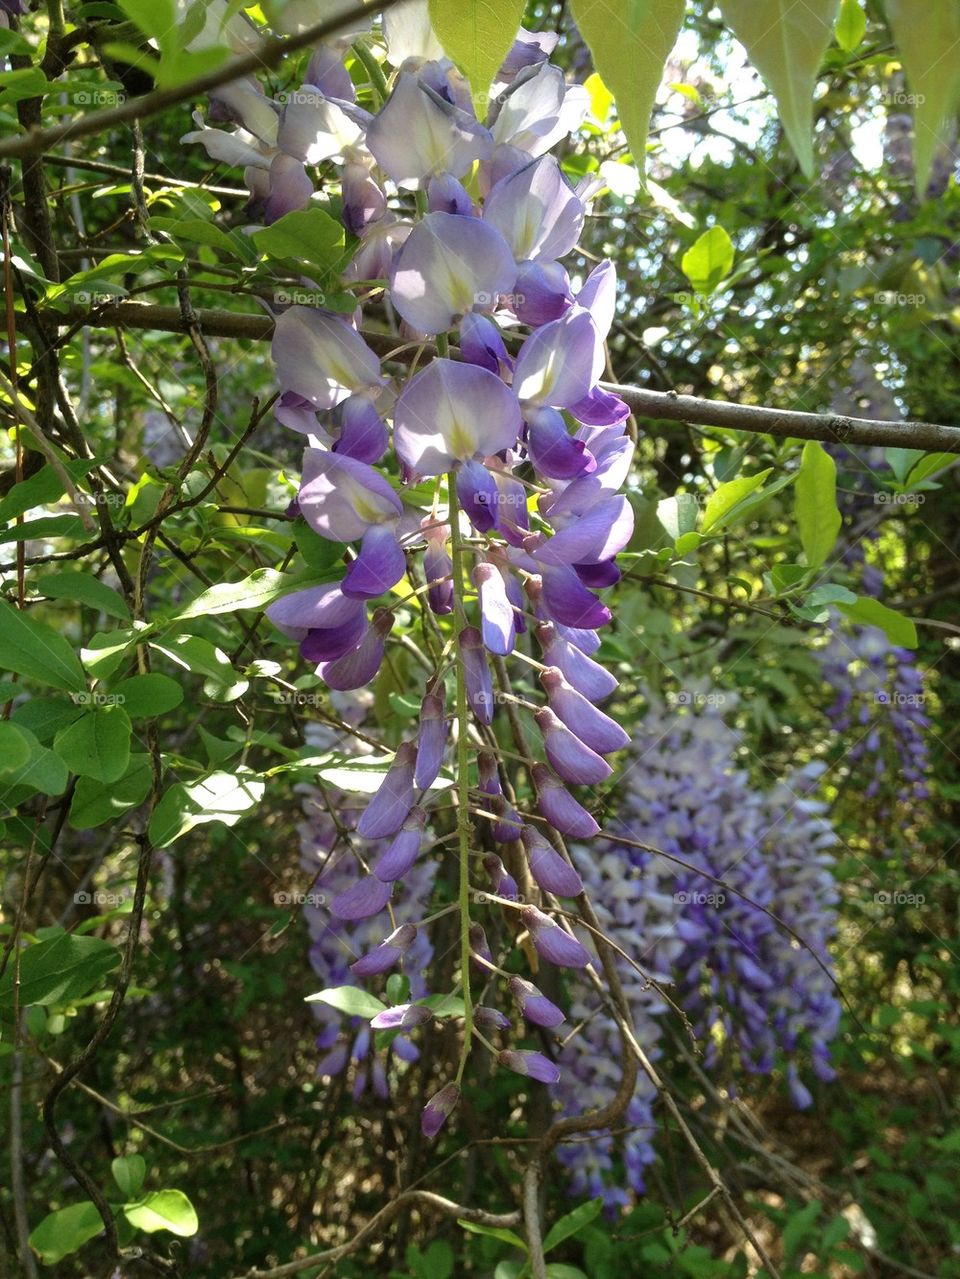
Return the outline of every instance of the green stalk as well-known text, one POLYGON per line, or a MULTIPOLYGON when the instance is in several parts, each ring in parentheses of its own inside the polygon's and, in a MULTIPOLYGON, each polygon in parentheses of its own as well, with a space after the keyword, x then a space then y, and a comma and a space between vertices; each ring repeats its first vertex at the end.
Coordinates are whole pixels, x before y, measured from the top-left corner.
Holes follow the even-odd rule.
POLYGON ((361 39, 352 44, 352 49, 367 73, 371 85, 378 100, 377 105, 381 105, 385 101, 389 94, 386 78, 380 65, 372 51, 361 39))
POLYGON ((458 904, 460 916, 461 983, 464 1008, 463 1046, 456 1079, 458 1083, 462 1080, 473 1036, 473 1007, 470 983, 471 948, 469 939, 470 911, 469 849, 472 829, 469 811, 469 744, 468 737, 469 715, 465 669, 460 641, 461 634, 467 623, 463 592, 463 546, 461 537, 455 472, 451 471, 447 476, 455 618, 456 648, 456 718, 458 730, 457 751, 457 824, 459 867, 459 887, 458 904))

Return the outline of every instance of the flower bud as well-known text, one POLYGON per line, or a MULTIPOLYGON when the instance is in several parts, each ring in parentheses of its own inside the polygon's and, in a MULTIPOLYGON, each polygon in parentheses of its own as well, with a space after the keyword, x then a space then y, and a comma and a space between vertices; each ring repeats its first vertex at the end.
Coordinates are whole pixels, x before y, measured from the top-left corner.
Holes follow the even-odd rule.
POLYGON ((460 1085, 453 1083, 448 1083, 437 1092, 428 1102, 421 1113, 421 1130, 424 1136, 431 1138, 435 1137, 459 1102, 461 1093, 460 1085))

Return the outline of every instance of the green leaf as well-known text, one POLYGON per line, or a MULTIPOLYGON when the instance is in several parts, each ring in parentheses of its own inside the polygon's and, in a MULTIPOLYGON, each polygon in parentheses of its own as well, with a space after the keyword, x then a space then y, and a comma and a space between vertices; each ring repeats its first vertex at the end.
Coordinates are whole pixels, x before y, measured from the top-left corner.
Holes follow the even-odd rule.
POLYGON ((711 495, 705 507, 700 530, 705 533, 715 526, 720 524, 741 500, 758 489, 772 472, 772 467, 749 477, 742 477, 720 485, 711 495))
POLYGON ((657 518, 670 537, 676 542, 682 536, 695 530, 700 508, 697 496, 690 494, 679 494, 659 501, 657 505, 657 518))
POLYGON ((160 673, 146 673, 126 678, 111 689, 110 694, 132 719, 154 717, 168 712, 181 704, 184 695, 181 685, 171 678, 160 673))
POLYGON ((153 779, 149 756, 145 753, 131 754, 127 770, 119 780, 108 785, 93 779, 82 777, 78 780, 71 803, 68 821, 71 828, 77 830, 88 830, 103 824, 142 802, 150 791, 153 779))
POLYGON ((144 640, 152 632, 152 627, 139 624, 131 628, 95 634, 81 651, 80 656, 83 663, 90 675, 98 679, 106 678, 122 665, 126 654, 133 645, 144 640))
POLYGON ((195 1209, 187 1196, 181 1190, 167 1189, 149 1193, 140 1203, 124 1205, 123 1212, 128 1222, 136 1228, 151 1233, 161 1230, 165 1230, 182 1237, 190 1237, 198 1231, 199 1223, 195 1209))
POLYGON ((923 456, 913 467, 906 478, 906 486, 908 490, 914 490, 920 486, 932 476, 941 471, 946 467, 957 463, 956 455, 941 453, 931 453, 923 456))
POLYGON ((345 235, 343 226, 323 209, 315 208, 288 213, 269 226, 254 233, 252 238, 259 252, 281 259, 292 258, 319 266, 324 274, 335 272, 343 261, 345 254, 345 235))
POLYGON ((159 40, 166 36, 178 24, 172 0, 118 0, 120 6, 132 22, 136 24, 144 34, 159 40))
MULTIPOLYGON (((120 952, 114 945, 101 939, 66 933, 59 933, 53 937, 33 943, 22 950, 20 957, 20 1006, 48 1005, 68 1002, 102 986, 104 977, 120 963, 120 952)), ((0 1008, 11 1009, 13 1004, 14 961, 12 957, 0 981, 0 1008)))
POLYGON ((28 1237, 30 1246, 45 1266, 54 1265, 65 1257, 78 1250, 87 1242, 103 1231, 104 1227, 99 1211, 91 1201, 84 1201, 48 1214, 28 1237))
POLYGON ((124 622, 130 622, 130 613, 125 601, 118 592, 89 573, 83 572, 67 572, 51 575, 38 579, 35 584, 39 592, 48 598, 74 601, 88 606, 124 622))
POLYGON ((261 609, 289 591, 304 589, 311 586, 322 584, 321 580, 313 576, 301 580, 269 568, 260 568, 237 583, 219 583, 200 594, 170 620, 180 621, 198 617, 229 613, 248 608, 261 609))
POLYGON ((862 625, 876 626, 884 632, 892 644, 909 649, 916 649, 918 644, 916 626, 912 620, 872 598, 859 598, 855 604, 840 602, 838 607, 850 620, 862 625))
POLYGON ((0 600, 0 669, 17 673, 51 686, 69 691, 83 691, 86 686, 83 671, 71 644, 53 628, 0 600))
POLYGON ((0 774, 19 773, 29 761, 32 751, 30 738, 14 724, 0 719, 0 774))
POLYGON ((890 466, 898 483, 903 483, 907 475, 923 455, 923 451, 898 447, 889 447, 884 450, 885 459, 890 466))
POLYGON ((458 1219, 457 1224, 469 1232, 497 1239, 510 1244, 520 1249, 525 1253, 528 1251, 526 1243, 512 1231, 506 1228, 491 1227, 477 1223, 470 1222, 464 1219, 458 1219))
POLYGON ((548 1279, 588 1279, 588 1276, 579 1268, 562 1263, 548 1263, 545 1272, 548 1279))
POLYGON ((784 130, 805 175, 812 180, 816 172, 813 149, 813 111, 816 83, 826 51, 831 41, 840 0, 805 0, 801 5, 794 0, 720 0, 721 12, 737 38, 745 47, 751 61, 776 97, 784 130))
POLYGON ((818 441, 808 441, 803 448, 801 466, 796 479, 795 510, 800 538, 808 568, 815 570, 824 563, 834 547, 842 522, 842 518, 836 504, 836 464, 818 441))
POLYGON ((914 108, 914 148, 917 190, 922 199, 926 192, 934 156, 939 145, 946 142, 947 126, 960 101, 960 59, 956 52, 960 44, 960 7, 955 0, 887 0, 886 11, 901 58, 914 108))
MULTIPOLYGON (((7 522, 35 507, 55 503, 65 492, 60 476, 50 464, 45 464, 35 474, 15 485, 0 502, 0 522, 7 522)), ((75 481, 79 481, 94 464, 91 460, 84 459, 70 460, 63 459, 62 464, 67 474, 75 481)))
POLYGON ((82 777, 90 777, 105 783, 115 782, 124 774, 129 764, 131 728, 130 719, 122 707, 116 705, 94 706, 74 723, 59 732, 54 741, 54 749, 72 771, 82 777))
POLYGON ((324 990, 306 997, 306 1002, 320 1002, 348 1015, 361 1017, 368 1020, 387 1010, 387 1006, 363 988, 344 986, 324 990))
POLYGON ((861 4, 861 0, 842 0, 840 11, 835 26, 835 34, 838 46, 845 52, 853 52, 862 43, 866 30, 866 16, 861 4))
POLYGON ((526 0, 429 0, 430 23, 446 54, 457 63, 469 81, 478 116, 484 118, 490 87, 521 25, 526 0))
POLYGON ((548 1252, 557 1247, 560 1243, 576 1234, 597 1217, 603 1206, 603 1199, 594 1198, 576 1208, 553 1224, 543 1241, 544 1253, 548 1252))
POLYGON ((80 515, 68 513, 61 515, 34 519, 12 527, 0 534, 0 544, 13 543, 36 539, 45 539, 58 537, 71 538, 79 538, 85 534, 80 515))
POLYGON ((213 772, 200 781, 188 785, 177 783, 167 789, 157 805, 150 820, 148 831, 150 838, 157 847, 164 847, 198 825, 218 821, 230 826, 234 825, 242 815, 262 799, 266 784, 250 771, 234 773, 213 772))
POLYGON ((53 697, 34 697, 16 706, 11 715, 12 722, 31 733, 44 745, 50 744, 58 732, 71 724, 83 714, 83 705, 88 694, 75 694, 75 700, 53 697))
POLYGON ((704 232, 684 254, 681 261, 681 269, 697 293, 710 295, 731 271, 734 261, 734 247, 727 231, 721 226, 717 225, 704 232))
POLYGON ((16 801, 12 798, 17 788, 26 786, 45 795, 56 796, 64 794, 68 781, 68 770, 63 761, 51 750, 42 745, 35 736, 26 726, 17 724, 19 731, 28 738, 31 750, 30 758, 21 768, 5 777, 0 789, 0 805, 11 805, 16 801))
POLYGON ((454 1017, 463 1017, 465 1013, 465 1006, 462 998, 452 994, 437 994, 429 996, 417 1001, 430 1009, 435 1017, 439 1018, 454 1017))
POLYGON ((199 636, 184 634, 169 640, 153 641, 150 646, 191 672, 205 676, 203 691, 211 700, 226 702, 241 696, 249 686, 249 681, 238 676, 225 653, 209 641, 199 636))
POLYGON ((139 1194, 144 1181, 146 1170, 146 1164, 144 1158, 140 1155, 136 1154, 129 1156, 121 1156, 113 1159, 111 1163, 111 1172, 118 1187, 125 1198, 132 1199, 139 1194))
POLYGON ((572 0, 572 15, 591 52, 595 69, 615 97, 620 121, 638 168, 643 174, 650 115, 667 59, 673 48, 682 25, 685 11, 685 0, 645 0, 641 7, 635 0, 606 0, 601 4, 593 0, 572 0))

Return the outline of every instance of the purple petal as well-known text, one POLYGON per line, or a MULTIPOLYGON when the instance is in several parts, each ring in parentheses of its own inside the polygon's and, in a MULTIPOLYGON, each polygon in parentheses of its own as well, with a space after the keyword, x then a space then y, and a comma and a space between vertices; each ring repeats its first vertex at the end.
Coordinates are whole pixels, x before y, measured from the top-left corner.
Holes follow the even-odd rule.
POLYGON ((499 295, 511 292, 516 276, 516 267, 508 246, 497 230, 476 218, 440 212, 428 214, 413 228, 395 260, 390 280, 390 295, 397 312, 418 332, 437 334, 453 328, 461 317, 474 309, 492 309, 499 295))
POLYGON ((328 686, 339 691, 348 691, 366 686, 373 680, 381 666, 385 649, 385 639, 392 626, 394 617, 388 610, 380 609, 375 613, 372 626, 368 627, 362 640, 357 647, 334 661, 323 662, 318 665, 317 673, 328 686))
POLYGON ((467 693, 473 713, 481 723, 489 725, 493 720, 494 700, 492 679, 481 634, 475 627, 463 627, 459 638, 460 650, 464 666, 467 693))
POLYGON ((364 395, 353 395, 340 403, 333 411, 333 423, 338 429, 338 436, 332 447, 333 451, 363 463, 374 464, 382 458, 388 446, 388 434, 386 425, 369 398, 364 395))
POLYGON ((284 425, 303 434, 320 434, 320 429, 316 410, 309 400, 291 391, 285 391, 280 396, 274 408, 275 418, 284 425))
POLYGON ((341 179, 342 209, 341 216, 344 226, 354 235, 361 236, 368 227, 382 218, 387 210, 386 196, 364 165, 357 163, 347 163, 343 169, 341 179))
POLYGON ((315 47, 308 64, 305 75, 305 82, 318 90, 326 97, 352 102, 355 98, 355 89, 351 78, 344 65, 340 51, 330 45, 320 44, 315 47))
POLYGON ((468 312, 463 318, 460 325, 459 346, 461 360, 487 369, 498 376, 503 367, 512 368, 512 362, 508 354, 499 330, 490 318, 477 312, 468 312))
POLYGON ((469 459, 458 468, 456 478, 457 495, 460 506, 478 532, 486 533, 498 525, 498 512, 499 490, 493 475, 482 463, 474 459, 469 459))
POLYGON ((483 219, 501 232, 517 261, 534 260, 554 261, 568 253, 577 243, 584 218, 584 207, 564 176, 556 159, 549 155, 545 155, 499 181, 488 194, 483 211, 483 219))
POLYGON ((597 563, 583 564, 574 564, 573 566, 581 582, 591 590, 605 589, 614 585, 620 580, 622 575, 614 559, 609 559, 597 563))
POLYGON ((546 1084, 555 1084, 561 1077, 561 1071, 549 1058, 538 1052, 523 1050, 504 1050, 498 1054, 498 1063, 515 1072, 546 1084))
POLYGON ((277 137, 277 144, 280 150, 309 165, 314 165, 343 154, 345 148, 355 145, 362 137, 363 130, 352 110, 348 115, 349 104, 334 102, 308 85, 288 93, 277 137))
POLYGON ((520 400, 529 405, 564 408, 582 399, 601 376, 604 364, 603 347, 590 313, 574 306, 562 317, 540 327, 526 339, 518 355, 514 374, 513 389, 520 400))
POLYGON ((599 754, 607 754, 622 749, 629 744, 630 738, 621 726, 569 683, 558 668, 554 667, 540 674, 540 681, 547 695, 550 708, 578 738, 599 754))
POLYGON ((421 1130, 424 1136, 431 1138, 435 1137, 459 1102, 461 1090, 458 1084, 450 1083, 439 1090, 428 1102, 421 1115, 421 1130))
POLYGON ((612 774, 612 768, 605 760, 582 741, 547 707, 537 712, 535 717, 543 738, 545 753, 550 764, 561 778, 571 784, 599 784, 612 774))
POLYGON ((349 966, 356 977, 363 979, 385 972, 397 964, 413 943, 417 935, 417 928, 411 924, 404 924, 392 932, 384 941, 349 966))
POLYGON ((368 528, 363 536, 359 555, 350 563, 341 585, 344 594, 351 598, 372 599, 387 592, 402 579, 406 571, 406 560, 403 550, 397 540, 395 527, 386 525, 376 525, 368 528))
POLYGON ((452 562, 446 547, 448 531, 445 527, 434 527, 423 532, 427 543, 423 558, 423 566, 425 578, 428 585, 428 604, 435 615, 446 615, 453 611, 453 601, 452 562))
POLYGON ((534 74, 519 78, 504 101, 493 123, 492 132, 495 143, 521 148, 533 156, 543 154, 574 129, 578 128, 589 108, 589 98, 581 86, 566 86, 563 71, 556 67, 542 63, 534 74))
POLYGON ((623 422, 630 416, 630 410, 627 404, 617 396, 594 386, 583 398, 569 405, 569 413, 581 423, 595 425, 615 425, 623 422))
POLYGON ((588 839, 597 834, 601 828, 592 816, 570 793, 548 768, 540 763, 533 766, 533 779, 537 792, 538 809, 543 817, 560 833, 575 838, 588 839))
POLYGON ((561 897, 576 897, 583 892, 582 882, 576 870, 554 849, 552 845, 531 826, 526 825, 522 828, 521 835, 532 877, 541 889, 561 897))
POLYGON ((495 854, 484 855, 483 862, 484 868, 490 880, 492 890, 495 895, 516 901, 520 897, 516 881, 506 870, 501 859, 495 854))
POLYGON ((519 73, 529 67, 541 64, 548 58, 558 43, 559 35, 554 32, 532 32, 521 28, 496 77, 497 83, 510 84, 519 73))
POLYGON ((378 358, 358 333, 341 319, 327 312, 298 305, 291 307, 277 318, 271 350, 281 388, 294 391, 319 409, 330 409, 352 393, 382 385, 378 358))
POLYGON ((592 630, 609 622, 612 615, 609 609, 584 587, 572 567, 543 565, 541 603, 543 611, 550 619, 567 626, 579 629, 592 630))
POLYGON ((489 132, 463 111, 447 102, 420 82, 416 74, 401 70, 389 98, 367 130, 366 143, 381 169, 397 184, 404 187, 416 186, 432 175, 448 172, 457 178, 463 177, 475 162, 490 155, 492 148, 489 132))
POLYGON ((343 453, 309 449, 304 456, 303 481, 298 497, 301 512, 314 531, 324 537, 337 542, 349 542, 362 538, 371 526, 394 520, 403 513, 402 503, 384 477, 372 467, 343 453))
POLYGON ((417 748, 411 743, 404 743, 398 748, 395 758, 380 787, 360 817, 356 828, 359 835, 366 839, 377 839, 394 835, 402 826, 413 805, 413 775, 417 748))
POLYGON ((429 789, 438 776, 446 747, 448 728, 443 697, 440 693, 428 693, 422 700, 415 770, 415 785, 422 790, 429 789))
POLYGON ((525 415, 528 427, 527 436, 527 446, 530 459, 540 474, 549 478, 570 479, 595 470, 597 463, 583 441, 571 437, 560 411, 550 408, 528 409, 525 415))
POLYGON ((450 469, 454 462, 495 454, 515 445, 522 424, 519 406, 511 390, 495 375, 480 367, 444 359, 435 359, 407 383, 397 400, 394 411, 394 446, 399 457, 412 471, 425 476, 439 475, 450 469))
POLYGON ((506 656, 512 652, 516 638, 515 611, 508 598, 503 575, 493 564, 480 562, 475 569, 472 577, 479 593, 483 641, 486 648, 495 655, 506 656))
POLYGON ((520 262, 511 302, 511 308, 521 323, 536 327, 559 318, 569 309, 573 301, 568 274, 559 262, 520 262))
POLYGON ((374 871, 377 878, 386 882, 393 882, 403 877, 411 868, 419 855, 426 815, 422 807, 416 806, 411 810, 402 827, 393 839, 389 847, 379 859, 374 871))
POLYGON ((467 216, 474 216, 473 200, 460 182, 449 173, 443 173, 430 179, 427 190, 429 212, 442 212, 467 216))
POLYGON ((424 1024, 432 1019, 432 1014, 428 1008, 420 1004, 400 1004, 387 1009, 383 1012, 376 1015, 370 1021, 371 1028, 375 1030, 382 1030, 402 1028, 406 1029, 424 1024))
POLYGON ((585 968, 591 961, 591 957, 579 941, 564 930, 551 918, 531 905, 522 910, 521 917, 530 934, 535 948, 540 955, 558 966, 574 968, 585 968))
POLYGON ((368 624, 365 602, 356 601, 360 608, 359 612, 342 625, 331 628, 310 628, 300 644, 300 651, 305 660, 321 664, 333 663, 351 653, 361 645, 367 632, 368 624))
POLYGON ((368 875, 335 897, 330 907, 330 911, 336 918, 347 921, 364 919, 376 914, 384 908, 389 900, 392 886, 368 875))
POLYGON ((572 686, 595 704, 607 697, 618 687, 618 680, 608 671, 559 634, 554 625, 548 622, 537 625, 536 632, 545 664, 558 667, 572 686))
POLYGON ((270 225, 287 213, 304 209, 309 205, 314 191, 313 183, 301 162, 282 153, 278 153, 272 161, 269 173, 269 188, 263 211, 264 224, 270 225))
POLYGON ((602 489, 593 504, 581 506, 565 492, 548 508, 547 517, 557 530, 553 536, 539 545, 532 553, 539 565, 566 565, 595 562, 610 559, 626 546, 634 530, 634 511, 624 495, 605 496, 602 489))
POLYGON ((578 293, 576 301, 578 305, 590 311, 601 338, 605 338, 611 327, 615 312, 617 286, 616 269, 614 264, 610 259, 599 264, 590 274, 578 293))
POLYGON ((474 1023, 482 1028, 497 1030, 505 1030, 510 1028, 511 1022, 505 1015, 498 1010, 480 1005, 474 1008, 474 1023))
POLYGON ((289 593, 269 605, 265 611, 274 625, 295 637, 299 637, 297 633, 316 628, 327 629, 352 625, 357 617, 365 618, 365 608, 362 602, 349 599, 342 594, 338 583, 330 583, 289 593))
POLYGON ((518 976, 513 976, 508 983, 510 991, 516 1000, 525 1019, 535 1025, 550 1029, 555 1028, 565 1021, 564 1013, 534 985, 518 976))

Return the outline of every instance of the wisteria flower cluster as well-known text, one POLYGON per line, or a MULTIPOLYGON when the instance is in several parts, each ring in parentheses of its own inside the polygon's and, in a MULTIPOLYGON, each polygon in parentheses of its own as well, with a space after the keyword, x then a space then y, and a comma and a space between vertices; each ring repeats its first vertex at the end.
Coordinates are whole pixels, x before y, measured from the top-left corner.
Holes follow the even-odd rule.
MULTIPOLYGON (((555 835, 589 839, 600 828, 572 787, 602 784, 629 737, 599 705, 618 682, 594 657, 610 612, 597 593, 619 580, 616 557, 633 532, 632 509, 621 491, 632 463, 625 404, 599 386, 616 296, 615 268, 605 261, 577 283, 561 262, 576 247, 592 191, 573 187, 550 150, 582 122, 587 96, 546 61, 555 38, 521 33, 492 87, 489 110, 478 118, 466 82, 435 44, 423 3, 403 4, 383 17, 383 33, 393 78, 375 115, 358 106, 342 43, 314 51, 302 89, 271 102, 254 80, 218 91, 213 114, 241 125, 232 133, 204 126, 187 136, 217 158, 242 163, 256 205, 267 223, 311 203, 316 165, 337 165, 344 226, 359 242, 345 278, 367 294, 373 324, 394 316, 394 349, 381 364, 361 308, 348 319, 318 307, 293 305, 276 316, 272 353, 281 390, 276 417, 307 440, 294 514, 321 537, 344 548, 339 579, 287 594, 267 611, 331 690, 360 689, 376 677, 391 635, 398 591, 414 591, 434 619, 423 632, 434 670, 424 685, 417 735, 399 746, 379 789, 355 817, 350 859, 336 862, 339 888, 328 908, 337 921, 367 921, 380 940, 351 967, 354 976, 376 976, 398 964, 420 933, 412 921, 397 927, 396 902, 418 898, 441 772, 454 740, 464 1047, 457 1073, 423 1110, 423 1131, 434 1135, 456 1103, 470 1045, 480 1041, 508 1068, 541 1082, 555 1083, 560 1071, 546 1052, 496 1047, 488 1038, 510 1024, 497 1008, 474 1007, 470 974, 505 986, 522 1017, 534 1027, 555 1028, 564 1014, 528 980, 496 963, 479 922, 472 917, 479 885, 509 910, 540 961, 571 969, 586 967, 591 957, 563 919, 540 907, 580 894, 582 884, 555 835), (540 742, 527 773, 537 812, 521 817, 492 724, 501 686, 497 664, 515 654, 539 674, 538 700, 519 707, 540 742), (532 630, 540 657, 528 653, 532 630)), ((386 1025, 410 1027, 431 1019, 422 1004, 391 1009, 386 1025)), ((373 88, 384 72, 374 61, 373 88)))
MULTIPOLYGON (((807 1061, 821 1080, 833 1079, 828 1051, 841 1014, 827 948, 836 926, 837 892, 831 871, 836 838, 822 802, 812 797, 823 766, 812 763, 763 792, 737 764, 738 734, 724 721, 733 699, 702 697, 681 708, 652 700, 631 745, 617 821, 609 827, 612 838, 602 848, 575 846, 574 859, 606 934, 637 964, 620 961, 620 975, 638 1033, 650 1058, 657 1060, 671 1003, 681 1007, 691 1021, 708 1066, 718 1070, 730 1056, 747 1072, 766 1074, 782 1067, 793 1103, 805 1109, 813 1100, 799 1070, 807 1061), (634 844, 661 850, 662 857, 634 844)), ((628 1191, 644 1191, 643 1169, 653 1158, 655 1088, 641 1071, 618 1150, 610 1134, 560 1147, 560 1157, 570 1172, 572 1192, 603 1196, 608 1205, 626 1202, 628 1191), (626 1185, 616 1176, 620 1153, 626 1185)), ((608 1103, 618 1085, 619 1030, 598 1003, 594 989, 574 976, 571 1016, 582 1024, 559 1058, 565 1072, 555 1091, 567 1113, 608 1103)))

